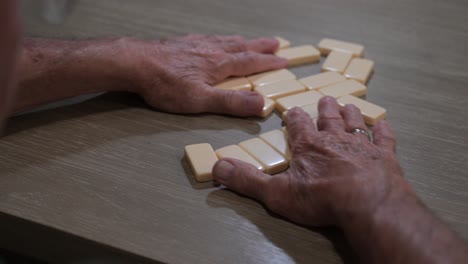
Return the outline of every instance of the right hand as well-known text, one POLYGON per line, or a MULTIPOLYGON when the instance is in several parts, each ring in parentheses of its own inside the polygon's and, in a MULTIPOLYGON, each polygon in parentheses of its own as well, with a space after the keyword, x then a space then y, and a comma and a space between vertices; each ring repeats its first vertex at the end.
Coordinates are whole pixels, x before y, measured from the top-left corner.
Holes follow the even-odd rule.
POLYGON ((361 217, 371 217, 378 207, 402 195, 415 195, 404 177, 395 153, 396 143, 395 138, 388 124, 384 121, 378 123, 374 128, 374 141, 370 142, 365 134, 355 134, 349 133, 355 128, 366 129, 360 110, 352 105, 347 105, 341 110, 335 99, 331 97, 325 97, 319 101, 319 118, 316 127, 311 118, 298 107, 288 111, 287 128, 292 155, 289 170, 273 176, 265 174, 251 165, 235 159, 223 159, 216 164, 213 171, 215 181, 237 192, 254 198, 262 202, 273 211, 297 223, 310 226, 324 226, 331 225, 342 226, 351 219, 357 219, 361 217))

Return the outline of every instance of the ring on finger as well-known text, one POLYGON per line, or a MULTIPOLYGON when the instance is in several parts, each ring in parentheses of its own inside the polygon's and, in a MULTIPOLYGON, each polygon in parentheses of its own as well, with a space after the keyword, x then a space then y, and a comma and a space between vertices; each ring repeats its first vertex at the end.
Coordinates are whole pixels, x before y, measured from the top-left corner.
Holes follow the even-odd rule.
POLYGON ((358 133, 366 135, 369 141, 372 142, 372 139, 370 133, 365 129, 359 128, 355 128, 349 133, 356 134, 358 133))

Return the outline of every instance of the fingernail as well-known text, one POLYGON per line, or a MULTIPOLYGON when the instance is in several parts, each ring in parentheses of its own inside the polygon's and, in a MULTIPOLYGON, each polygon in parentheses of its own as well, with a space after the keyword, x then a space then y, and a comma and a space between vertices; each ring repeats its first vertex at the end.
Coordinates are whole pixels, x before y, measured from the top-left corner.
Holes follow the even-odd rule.
POLYGON ((246 108, 250 111, 247 112, 255 114, 259 112, 261 112, 264 103, 263 98, 259 93, 255 92, 249 92, 248 96, 245 99, 246 108))
POLYGON ((261 97, 261 96, 258 92, 246 91, 248 92, 248 96, 251 97, 261 97))
POLYGON ((223 184, 228 181, 235 167, 230 163, 226 161, 222 160, 216 164, 214 172, 214 175, 216 175, 216 181, 221 184, 223 184))

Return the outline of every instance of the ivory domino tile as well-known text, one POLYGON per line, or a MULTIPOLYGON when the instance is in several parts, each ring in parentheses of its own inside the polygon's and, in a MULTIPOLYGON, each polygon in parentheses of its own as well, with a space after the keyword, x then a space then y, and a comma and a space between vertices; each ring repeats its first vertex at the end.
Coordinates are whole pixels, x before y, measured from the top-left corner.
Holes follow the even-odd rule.
POLYGON ((325 95, 331 96, 337 98, 348 94, 356 96, 362 96, 366 94, 367 88, 364 84, 361 83, 354 80, 349 80, 335 84, 319 89, 319 92, 325 95))
POLYGON ((246 78, 256 87, 276 82, 286 80, 294 80, 297 78, 296 77, 293 73, 286 69, 279 69, 281 70, 276 70, 257 74, 249 76, 246 78))
POLYGON ((240 143, 239 142, 239 146, 256 159, 264 168, 264 172, 271 174, 275 174, 287 169, 289 164, 285 157, 284 157, 278 152, 265 142, 259 138, 252 138, 254 139, 247 140, 240 143))
POLYGON ((247 152, 237 145, 231 145, 219 149, 215 152, 217 156, 219 159, 228 158, 232 158, 240 160, 248 163, 254 166, 258 169, 263 171, 264 169, 263 165, 262 165, 249 154, 247 152))
MULTIPOLYGON (((318 105, 316 102, 315 104, 311 104, 302 106, 300 108, 305 112, 313 119, 317 119, 319 115, 318 110, 318 105)), ((288 110, 282 113, 282 117, 283 121, 287 122, 287 112, 290 110, 288 110)))
POLYGON ((281 154, 284 157, 289 161, 291 160, 291 152, 289 148, 289 145, 288 140, 285 133, 281 130, 274 130, 260 135, 259 137, 281 154))
POLYGON ((293 47, 281 49, 276 52, 276 56, 287 59, 289 62, 289 66, 295 66, 310 63, 314 63, 320 61, 320 51, 311 45, 305 45, 301 46, 293 47))
POLYGON ((267 98, 264 97, 264 106, 260 115, 261 117, 265 117, 267 116, 274 110, 276 103, 274 100, 267 98))
POLYGON ((327 55, 333 50, 344 52, 347 52, 353 54, 353 57, 362 57, 364 53, 364 48, 362 45, 354 43, 336 40, 335 39, 323 38, 318 45, 318 47, 322 55, 327 55))
POLYGON ((345 77, 347 78, 356 80, 364 84, 366 84, 368 81, 374 68, 374 62, 370 60, 366 59, 358 58, 354 58, 346 69, 345 73, 345 77))
POLYGON ((233 78, 229 78, 219 83, 214 86, 216 88, 228 90, 252 90, 252 85, 248 80, 247 78, 243 77, 235 77, 233 78))
POLYGON ((305 91, 306 89, 304 85, 296 80, 284 80, 286 81, 281 81, 269 84, 264 85, 259 87, 256 87, 255 90, 256 91, 261 94, 265 97, 275 100, 275 99, 293 94, 305 91))
POLYGON ((277 36, 275 37, 279 42, 279 49, 288 48, 292 45, 291 44, 290 41, 281 37, 277 36))
POLYGON ((318 103, 318 102, 322 96, 324 95, 316 91, 308 91, 306 92, 300 93, 281 98, 277 100, 277 106, 276 104, 277 109, 281 112, 283 112, 292 108, 296 106, 299 107, 310 104, 318 103))
POLYGON ((198 182, 204 182, 213 180, 212 173, 212 169, 214 165, 218 160, 218 159, 213 149, 209 143, 203 143, 199 144, 189 145, 185 146, 185 157, 190 166, 190 167, 195 178, 198 182))
POLYGON ((331 51, 323 64, 321 68, 322 72, 329 71, 337 72, 341 74, 345 71, 347 67, 350 63, 352 59, 352 54, 350 53, 333 50, 334 51, 331 51))
POLYGON ((347 104, 352 104, 359 108, 364 118, 365 123, 369 125, 375 125, 379 120, 385 119, 386 115, 386 110, 383 108, 365 100, 350 95, 346 95, 338 98, 338 103, 343 106, 347 104))
POLYGON ((344 81, 347 79, 342 75, 338 73, 334 72, 324 72, 322 73, 306 77, 299 80, 302 83, 309 89, 312 90, 316 90, 324 87, 329 85, 344 81))

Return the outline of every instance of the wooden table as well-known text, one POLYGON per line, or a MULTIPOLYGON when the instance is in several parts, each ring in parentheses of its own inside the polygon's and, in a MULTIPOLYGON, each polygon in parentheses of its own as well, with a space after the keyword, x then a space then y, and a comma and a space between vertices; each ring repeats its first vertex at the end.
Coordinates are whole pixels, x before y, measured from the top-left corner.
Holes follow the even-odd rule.
MULTIPOLYGON (((122 262, 224 263, 340 263, 353 260, 353 256, 341 233, 334 229, 306 229, 271 215, 258 203, 230 192, 194 182, 183 158, 183 147, 188 144, 209 142, 216 148, 242 141, 282 126, 277 113, 265 119, 251 118, 244 119, 215 115, 173 115, 148 109, 137 97, 125 94, 103 96, 78 104, 33 113, 13 118, 7 128, 7 135, 0 140, 0 246, 55 262, 98 259, 116 263, 116 257, 122 262)), ((192 32, 215 34, 240 34, 250 37, 279 35, 291 40, 295 44, 317 44, 322 37, 329 37, 361 43, 366 46, 366 56, 376 61, 376 71, 369 85, 367 99, 386 108, 399 142, 399 156, 408 179, 428 206, 464 238, 468 238, 468 7, 466 0, 440 1, 433 0, 357 1, 337 0, 315 1, 255 0, 221 1, 209 0, 187 1, 174 0, 160 1, 141 0, 127 1, 76 1, 74 10, 63 26, 46 25, 31 13, 31 0, 25 6, 27 34, 31 36, 73 38, 126 35, 147 38, 159 38, 192 32)), ((292 69, 300 77, 319 72, 319 64, 292 69)))

